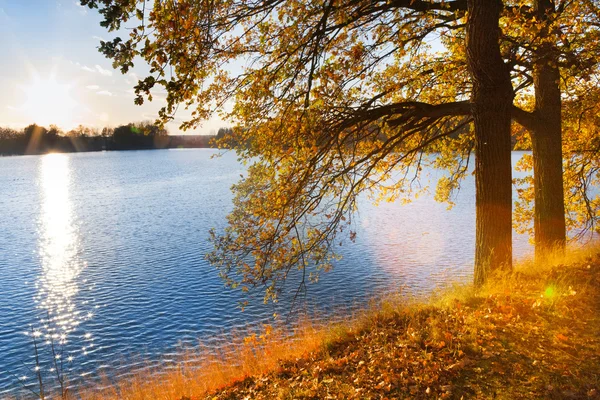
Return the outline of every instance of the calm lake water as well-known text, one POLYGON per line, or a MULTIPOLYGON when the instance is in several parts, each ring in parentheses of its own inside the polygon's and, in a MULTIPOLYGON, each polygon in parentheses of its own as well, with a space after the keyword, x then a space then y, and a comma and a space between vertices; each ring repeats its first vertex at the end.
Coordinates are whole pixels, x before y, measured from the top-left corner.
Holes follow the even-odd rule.
MULTIPOLYGON (((209 228, 223 229, 231 203, 230 186, 245 172, 232 152, 211 160, 212 149, 63 154, 0 158, 0 396, 22 393, 22 384, 33 384, 34 375, 25 366, 33 367, 34 346, 29 330, 44 332, 57 326, 67 332, 63 358, 71 381, 87 381, 101 374, 117 378, 134 368, 176 361, 183 348, 248 325, 269 321, 274 312, 287 313, 289 304, 263 306, 259 293, 244 312, 237 309, 240 293, 225 289, 216 271, 203 259, 210 246, 207 240, 209 228)), ((355 243, 348 242, 340 251, 344 258, 315 285, 309 285, 304 306, 325 316, 333 310, 348 309, 382 292, 399 289, 421 295, 448 282, 471 280, 474 245, 474 182, 471 176, 463 185, 452 210, 434 201, 432 195, 423 196, 410 204, 388 203, 375 207, 365 200, 357 220, 359 234, 355 243)), ((514 235, 516 258, 532 252, 526 237, 514 235)), ((41 346, 42 367, 48 371, 48 346, 41 346)), ((523 153, 513 153, 514 162, 523 153)))

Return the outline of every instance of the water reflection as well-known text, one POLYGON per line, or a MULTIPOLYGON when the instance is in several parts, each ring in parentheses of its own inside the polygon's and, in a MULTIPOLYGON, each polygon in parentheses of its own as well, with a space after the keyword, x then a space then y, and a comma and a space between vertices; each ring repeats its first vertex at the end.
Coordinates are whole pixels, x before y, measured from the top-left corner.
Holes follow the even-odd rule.
MULTIPOLYGON (((383 204, 369 213, 361 221, 362 234, 368 248, 378 249, 373 254, 377 266, 394 276, 399 275, 404 277, 412 274, 423 275, 423 279, 430 278, 431 270, 423 267, 428 266, 448 267, 445 258, 452 244, 453 235, 463 226, 457 227, 462 221, 453 220, 452 215, 445 206, 427 199, 422 199, 418 204, 411 203, 401 208, 394 205, 383 204), (430 203, 425 207, 424 202, 430 203)), ((469 259, 452 261, 459 263, 469 264, 469 259)))
POLYGON ((41 193, 41 211, 39 247, 42 271, 36 285, 37 291, 35 300, 41 313, 41 319, 38 334, 43 335, 45 339, 62 345, 66 343, 68 335, 84 320, 92 316, 77 309, 75 298, 79 290, 78 278, 85 264, 79 257, 79 239, 69 192, 71 182, 70 157, 64 154, 50 154, 42 157, 39 172, 39 185, 41 193))

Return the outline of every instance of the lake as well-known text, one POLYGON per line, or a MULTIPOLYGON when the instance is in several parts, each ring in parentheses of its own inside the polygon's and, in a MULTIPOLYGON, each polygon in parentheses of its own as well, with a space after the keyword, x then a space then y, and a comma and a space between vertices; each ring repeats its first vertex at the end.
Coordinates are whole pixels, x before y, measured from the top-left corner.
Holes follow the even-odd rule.
MULTIPOLYGON (((67 333, 63 357, 71 381, 91 379, 101 374, 117 378, 138 367, 176 361, 185 347, 197 344, 199 340, 217 340, 225 332, 272 320, 273 312, 286 314, 290 304, 284 300, 276 306, 263 304, 258 292, 243 313, 237 306, 241 294, 225 288, 217 273, 203 258, 211 248, 207 240, 209 228, 224 229, 226 214, 232 209, 230 187, 245 171, 232 152, 213 159, 214 149, 195 149, 65 154, 0 158, 0 397, 22 392, 22 384, 32 384, 35 377, 25 366, 34 367, 34 349, 32 335, 56 328, 67 333)), ((452 210, 433 200, 433 195, 424 195, 409 204, 386 203, 376 207, 363 199, 357 220, 357 240, 340 248, 343 259, 315 285, 309 285, 302 307, 326 317, 334 310, 348 310, 383 292, 399 290, 421 296, 448 282, 472 280, 475 217, 473 176, 464 182, 452 210)), ((525 236, 514 235, 515 258, 532 252, 525 236)), ((50 359, 47 346, 40 346, 42 360, 50 359)), ((523 154, 514 152, 513 162, 523 154)), ((43 369, 51 368, 44 360, 43 369)))

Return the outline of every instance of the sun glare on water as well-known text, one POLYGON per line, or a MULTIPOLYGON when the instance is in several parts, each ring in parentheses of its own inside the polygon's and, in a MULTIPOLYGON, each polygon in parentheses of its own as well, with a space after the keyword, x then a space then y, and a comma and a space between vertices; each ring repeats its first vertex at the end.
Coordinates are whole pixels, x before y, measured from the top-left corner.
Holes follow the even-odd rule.
POLYGON ((41 200, 40 237, 39 247, 42 266, 42 270, 36 285, 37 291, 35 299, 40 309, 47 314, 49 320, 45 322, 47 333, 63 335, 69 335, 82 321, 91 318, 80 312, 76 299, 80 284, 79 275, 85 267, 85 263, 80 256, 80 242, 70 195, 72 168, 70 164, 70 157, 64 154, 47 154, 40 159, 39 182, 42 196, 41 200))
POLYGON ((35 78, 30 85, 23 88, 26 98, 22 110, 31 121, 43 126, 54 124, 67 129, 73 127, 74 110, 76 106, 76 102, 71 96, 71 85, 57 82, 55 78, 43 79, 39 78, 35 78))

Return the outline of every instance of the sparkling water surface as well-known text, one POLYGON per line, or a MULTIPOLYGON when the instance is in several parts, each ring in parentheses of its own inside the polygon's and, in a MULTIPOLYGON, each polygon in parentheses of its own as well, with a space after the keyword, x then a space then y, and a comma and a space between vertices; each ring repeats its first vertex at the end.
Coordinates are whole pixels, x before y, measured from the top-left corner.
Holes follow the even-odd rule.
MULTIPOLYGON (((136 369, 176 361, 186 347, 223 337, 224 333, 271 320, 273 312, 288 313, 289 300, 276 306, 263 304, 258 292, 243 313, 237 306, 241 294, 225 288, 217 272, 203 258, 210 249, 208 229, 224 229, 226 214, 232 209, 230 187, 245 171, 232 152, 213 159, 217 151, 209 149, 188 149, 43 155, 0 158, 0 397, 23 393, 23 385, 34 383, 34 339, 39 346, 43 369, 49 374, 51 355, 45 342, 51 340, 64 352, 60 356, 71 381, 95 379, 99 374, 117 378, 136 369)), ((305 308, 315 309, 326 318, 334 310, 349 309, 387 291, 401 290, 421 295, 450 282, 471 280, 474 245, 474 181, 472 176, 465 180, 451 210, 433 200, 433 194, 421 196, 410 204, 386 203, 376 207, 363 198, 356 221, 357 239, 339 248, 343 259, 316 284, 310 285, 303 300, 305 308)), ((526 237, 514 235, 515 257, 532 252, 526 237)), ((523 154, 514 152, 514 162, 523 154)))

